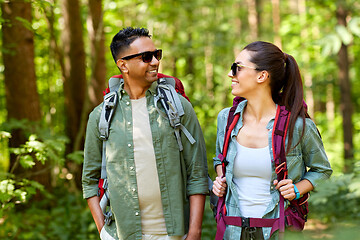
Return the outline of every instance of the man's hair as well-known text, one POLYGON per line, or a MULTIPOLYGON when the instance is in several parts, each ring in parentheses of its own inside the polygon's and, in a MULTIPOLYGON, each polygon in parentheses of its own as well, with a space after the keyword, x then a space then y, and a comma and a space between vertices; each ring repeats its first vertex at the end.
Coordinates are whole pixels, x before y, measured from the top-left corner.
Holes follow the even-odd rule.
POLYGON ((145 28, 140 28, 126 27, 128 28, 124 28, 121 30, 114 36, 110 45, 110 49, 115 62, 118 60, 118 56, 124 51, 129 48, 130 44, 138 38, 143 37, 147 37, 151 38, 151 35, 149 34, 149 30, 145 28))

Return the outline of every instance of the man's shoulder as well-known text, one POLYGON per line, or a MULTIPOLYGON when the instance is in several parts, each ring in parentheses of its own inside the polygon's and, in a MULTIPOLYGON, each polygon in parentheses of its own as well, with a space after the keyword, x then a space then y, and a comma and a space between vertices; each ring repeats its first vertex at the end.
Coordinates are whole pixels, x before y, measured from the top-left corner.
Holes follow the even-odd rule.
POLYGON ((101 103, 93 109, 90 113, 89 116, 89 120, 92 119, 90 120, 95 120, 100 118, 101 113, 103 105, 103 103, 101 103))

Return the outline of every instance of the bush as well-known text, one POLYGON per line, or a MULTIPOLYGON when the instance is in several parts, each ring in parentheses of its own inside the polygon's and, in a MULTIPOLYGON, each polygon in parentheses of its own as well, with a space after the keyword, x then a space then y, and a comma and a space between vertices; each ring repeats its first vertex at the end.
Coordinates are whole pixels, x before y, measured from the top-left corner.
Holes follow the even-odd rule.
POLYGON ((360 219, 360 162, 356 162, 355 169, 354 173, 349 174, 345 174, 334 176, 327 181, 320 184, 317 189, 311 196, 309 204, 310 204, 310 213, 315 214, 325 222, 334 222, 340 219, 360 219))

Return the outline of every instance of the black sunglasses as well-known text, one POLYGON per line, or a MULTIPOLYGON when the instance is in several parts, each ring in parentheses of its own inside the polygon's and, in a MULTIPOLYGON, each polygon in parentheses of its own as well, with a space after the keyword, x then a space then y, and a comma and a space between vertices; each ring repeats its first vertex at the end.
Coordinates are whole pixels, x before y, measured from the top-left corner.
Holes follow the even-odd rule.
POLYGON ((163 50, 159 49, 154 51, 150 51, 142 52, 137 54, 126 56, 120 59, 127 60, 140 56, 141 56, 142 60, 144 63, 148 63, 152 61, 153 57, 155 57, 158 61, 161 60, 162 56, 162 51, 163 50))
POLYGON ((256 70, 258 70, 258 68, 250 66, 248 66, 234 62, 231 66, 232 74, 232 76, 236 76, 237 73, 237 69, 241 70, 242 67, 245 67, 250 68, 256 70))

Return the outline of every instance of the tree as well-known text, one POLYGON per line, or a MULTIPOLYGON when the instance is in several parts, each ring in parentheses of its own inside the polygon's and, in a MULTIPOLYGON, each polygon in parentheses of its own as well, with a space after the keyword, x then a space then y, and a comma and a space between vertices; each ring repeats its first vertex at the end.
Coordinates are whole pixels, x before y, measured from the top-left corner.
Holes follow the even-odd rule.
MULTIPOLYGON (((344 172, 348 173, 353 171, 353 159, 354 155, 353 136, 352 112, 351 89, 351 85, 349 75, 349 65, 348 48, 343 41, 338 54, 337 62, 339 69, 338 78, 339 76, 340 94, 340 106, 343 119, 343 127, 344 149, 344 172)), ((342 1, 337 1, 336 16, 338 25, 346 27, 347 23, 346 19, 348 15, 348 12, 344 6, 342 1)))
POLYGON ((85 70, 85 54, 83 36, 83 28, 80 13, 80 6, 78 0, 62 0, 62 5, 64 21, 64 28, 62 32, 62 42, 64 53, 64 72, 63 74, 65 102, 66 124, 66 133, 70 140, 70 143, 67 147, 67 153, 80 149, 74 149, 74 144, 78 133, 81 133, 80 124, 81 126, 81 117, 85 102, 87 86, 85 70))
MULTIPOLYGON (((6 101, 7 117, 8 121, 13 119, 18 120, 26 120, 34 122, 41 120, 40 104, 39 97, 37 90, 34 59, 34 34, 31 27, 32 17, 32 13, 31 2, 18 0, 19 1, 9 1, 1 3, 2 16, 4 20, 2 27, 3 55, 4 70, 6 94, 6 101)), ((42 164, 37 160, 31 171, 26 170, 19 165, 19 157, 12 153, 10 156, 10 171, 20 179, 29 174, 30 179, 38 181, 48 189, 50 188, 50 169, 47 168, 48 163, 42 164)), ((12 148, 16 148, 25 143, 27 139, 25 132, 20 128, 16 128, 11 130, 11 137, 8 145, 12 148)))
POLYGON ((106 86, 105 81, 106 76, 105 53, 105 48, 104 41, 105 43, 104 28, 103 19, 102 0, 89 0, 89 13, 88 22, 87 26, 90 40, 91 50, 90 57, 91 55, 91 70, 92 70, 89 88, 89 97, 92 108, 98 105, 103 99, 103 95, 101 90, 106 86))
MULTIPOLYGON (((65 127, 67 136, 70 140, 65 153, 70 153, 82 149, 85 124, 83 122, 87 120, 83 117, 87 109, 86 105, 87 91, 87 84, 85 66, 85 55, 83 35, 83 27, 80 14, 80 5, 78 0, 62 0, 62 5, 64 21, 64 28, 62 32, 62 41, 64 52, 64 80, 65 109, 66 119, 65 127)), ((71 161, 67 161, 67 167, 74 176, 74 180, 78 188, 81 188, 81 169, 80 165, 71 161)))

